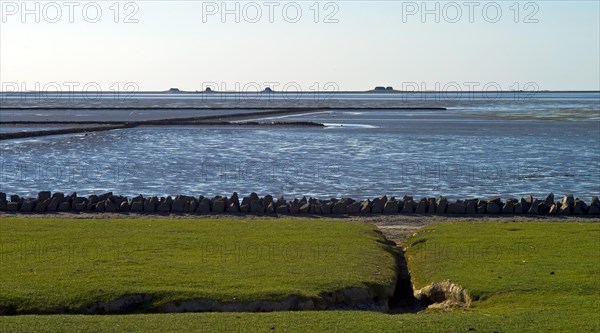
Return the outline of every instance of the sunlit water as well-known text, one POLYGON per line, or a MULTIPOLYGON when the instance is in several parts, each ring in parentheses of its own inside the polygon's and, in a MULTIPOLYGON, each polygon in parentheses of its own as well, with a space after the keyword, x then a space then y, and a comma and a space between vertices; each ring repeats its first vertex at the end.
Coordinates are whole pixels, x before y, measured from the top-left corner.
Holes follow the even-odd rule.
MULTIPOLYGON (((440 102, 435 105, 454 104, 448 111, 340 110, 266 119, 288 121, 299 120, 326 123, 326 128, 238 127, 165 127, 139 128, 93 133, 0 141, 1 158, 0 191, 31 196, 41 189, 85 194, 109 191, 125 195, 226 194, 236 191, 242 194, 253 192, 291 197, 306 195, 323 198, 347 196, 361 198, 383 195, 413 195, 419 197, 445 195, 454 198, 501 196, 544 196, 551 192, 558 194, 574 193, 584 198, 600 194, 600 100, 568 95, 563 97, 530 102, 518 107, 511 102, 481 101, 440 102)), ((399 101, 368 100, 360 99, 357 104, 388 106, 399 101)), ((356 101, 349 97, 339 103, 350 105, 356 101)))

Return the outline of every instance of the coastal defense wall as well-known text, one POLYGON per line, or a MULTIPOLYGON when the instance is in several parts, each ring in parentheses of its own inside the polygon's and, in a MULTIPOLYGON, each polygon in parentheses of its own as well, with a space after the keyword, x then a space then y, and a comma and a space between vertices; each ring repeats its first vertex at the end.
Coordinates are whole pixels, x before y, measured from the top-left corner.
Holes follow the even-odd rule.
POLYGON ((179 195, 174 197, 138 196, 129 198, 108 193, 99 195, 79 196, 75 193, 68 195, 43 191, 34 198, 25 198, 0 192, 0 211, 7 212, 39 213, 52 212, 100 212, 123 213, 156 214, 182 213, 193 214, 256 214, 315 215, 406 214, 420 214, 439 215, 443 214, 472 215, 482 214, 491 215, 518 215, 522 214, 543 215, 600 215, 600 202, 597 196, 593 196, 588 203, 570 194, 557 201, 553 193, 544 198, 538 199, 531 196, 526 198, 501 200, 501 198, 475 199, 449 201, 444 197, 415 199, 406 195, 401 199, 385 196, 360 201, 349 198, 314 199, 304 197, 300 199, 287 200, 283 198, 274 199, 270 194, 260 197, 255 193, 239 198, 235 191, 231 196, 198 197, 179 195))

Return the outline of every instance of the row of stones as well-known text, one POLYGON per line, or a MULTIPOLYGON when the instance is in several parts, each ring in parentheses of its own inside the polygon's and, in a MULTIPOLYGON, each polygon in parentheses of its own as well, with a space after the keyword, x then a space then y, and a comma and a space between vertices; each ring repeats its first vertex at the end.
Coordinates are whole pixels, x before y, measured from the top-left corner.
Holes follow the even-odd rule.
POLYGON ((110 193, 85 197, 79 196, 75 193, 68 195, 58 192, 53 194, 48 191, 41 191, 36 198, 23 198, 13 194, 9 199, 5 193, 0 192, 0 211, 36 212, 69 211, 104 212, 165 213, 192 213, 203 214, 216 213, 291 214, 368 214, 372 213, 393 214, 401 213, 410 214, 529 214, 600 215, 600 202, 595 195, 588 204, 572 195, 567 195, 557 202, 552 193, 544 199, 536 199, 531 196, 520 199, 508 199, 504 202, 499 198, 459 200, 451 202, 444 197, 415 200, 407 195, 401 199, 382 197, 359 201, 349 198, 323 200, 310 198, 287 200, 282 197, 275 200, 270 194, 260 198, 255 192, 242 198, 241 203, 236 191, 229 197, 216 196, 212 198, 178 195, 174 197, 144 197, 140 195, 130 199, 110 193))

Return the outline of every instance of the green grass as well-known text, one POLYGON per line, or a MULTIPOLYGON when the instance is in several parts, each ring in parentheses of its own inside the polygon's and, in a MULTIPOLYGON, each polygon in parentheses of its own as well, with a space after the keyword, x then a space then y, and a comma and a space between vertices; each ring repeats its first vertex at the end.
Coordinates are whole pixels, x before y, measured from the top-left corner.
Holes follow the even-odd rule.
POLYGON ((525 294, 529 297, 540 295, 554 295, 567 294, 573 297, 586 297, 599 292, 600 272, 600 225, 595 223, 576 224, 572 223, 449 223, 433 225, 422 229, 414 236, 405 242, 406 254, 413 284, 418 289, 436 281, 450 280, 467 288, 473 299, 482 301, 508 294, 525 294))
POLYGON ((569 331, 574 327, 586 328, 582 331, 598 331, 600 327, 600 279, 600 224, 596 223, 448 223, 433 225, 422 229, 414 236, 405 242, 406 254, 413 284, 417 289, 437 281, 449 280, 466 288, 474 301, 471 306, 473 312, 493 315, 516 316, 526 314, 538 323, 569 331))
MULTIPOLYGON (((414 244, 406 251, 414 284, 421 287, 435 281, 450 280, 467 288, 475 299, 470 310, 427 311, 416 314, 391 315, 378 313, 347 311, 256 313, 155 314, 149 315, 101 316, 22 316, 0 317, 0 328, 5 331, 77 332, 92 331, 106 332, 123 331, 183 332, 188 331, 211 332, 492 332, 594 332, 600 330, 600 258, 600 223, 501 223, 488 222, 484 223, 451 223, 435 224, 420 230, 416 235, 408 240, 405 245, 414 244)), ((364 231, 372 237, 370 226, 364 231)))
POLYGON ((15 309, 19 313, 41 313, 59 309, 74 311, 93 302, 113 300, 123 295, 138 293, 155 295, 153 307, 174 300, 205 298, 226 302, 257 300, 282 300, 291 294, 305 298, 316 297, 320 293, 355 286, 374 287, 388 285, 395 279, 395 260, 392 247, 383 243, 383 239, 374 226, 360 223, 347 223, 329 220, 201 220, 131 219, 127 220, 23 219, 1 219, 0 223, 1 263, 0 288, 0 307, 15 309))
POLYGON ((585 323, 586 317, 580 316, 571 319, 583 321, 572 325, 563 325, 564 321, 542 321, 539 315, 531 317, 531 313, 519 313, 508 316, 465 312, 432 313, 393 315, 369 312, 341 311, 324 311, 318 312, 231 313, 171 314, 104 316, 59 315, 0 317, 0 331, 8 332, 192 332, 238 333, 255 332, 337 332, 341 333, 354 332, 397 332, 416 333, 461 332, 482 332, 489 333, 496 332, 593 332, 593 323, 585 323))

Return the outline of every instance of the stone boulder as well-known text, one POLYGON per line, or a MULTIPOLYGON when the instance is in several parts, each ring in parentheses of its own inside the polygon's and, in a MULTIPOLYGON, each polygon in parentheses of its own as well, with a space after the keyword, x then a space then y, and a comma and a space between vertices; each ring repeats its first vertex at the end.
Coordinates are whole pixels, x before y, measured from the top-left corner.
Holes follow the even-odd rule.
POLYGON ((582 215, 586 214, 588 210, 587 206, 584 201, 577 199, 576 199, 574 203, 573 209, 572 213, 575 215, 582 215))
POLYGON ((110 199, 106 199, 105 202, 105 208, 106 212, 118 212, 120 209, 119 205, 111 200, 110 199))
POLYGON ((401 211, 400 212, 404 214, 412 214, 414 213, 417 206, 417 205, 411 198, 406 197, 405 196, 406 200, 403 200, 403 206, 401 211))
POLYGON ((99 199, 97 195, 90 195, 88 198, 88 202, 92 204, 95 204, 99 202, 99 199))
POLYGON ((417 203, 413 201, 412 197, 404 196, 403 200, 399 200, 398 203, 398 212, 404 214, 414 214, 417 207, 417 203))
POLYGON ((311 203, 310 203, 305 200, 303 202, 301 199, 301 204, 299 208, 299 213, 302 214, 309 214, 311 209, 311 203))
POLYGON ((371 203, 371 213, 378 214, 382 213, 385 205, 385 201, 384 203, 381 198, 375 198, 371 203))
POLYGON ((275 203, 275 207, 281 206, 283 205, 287 205, 287 203, 284 197, 282 196, 278 198, 275 203))
POLYGON ((478 200, 476 206, 477 215, 478 214, 485 214, 486 212, 487 205, 487 201, 483 200, 478 200))
POLYGON ((274 214, 275 212, 275 207, 274 202, 271 201, 266 207, 265 209, 265 213, 268 214, 274 214))
POLYGON ((149 213, 151 213, 156 212, 156 208, 158 204, 158 201, 156 197, 152 197, 149 199, 144 201, 144 212, 149 213))
POLYGON ((371 202, 368 198, 361 203, 360 213, 363 214, 367 214, 371 213, 371 202))
POLYGON ((516 201, 518 202, 514 203, 514 213, 515 215, 522 214, 524 210, 523 211, 523 206, 521 202, 520 201, 516 201))
POLYGON ((473 200, 469 200, 467 201, 466 202, 466 208, 465 213, 469 215, 472 215, 477 214, 477 201, 473 200))
POLYGON ((530 208, 530 204, 527 199, 523 198, 522 197, 520 203, 521 205, 522 213, 526 213, 528 212, 530 208))
POLYGON ((71 206, 70 202, 66 201, 62 201, 58 206, 57 210, 63 212, 65 212, 71 210, 71 206))
POLYGON ((269 205, 269 204, 274 203, 273 197, 270 195, 265 195, 263 199, 263 205, 266 207, 270 206, 269 205))
POLYGON ((416 205, 416 207, 414 211, 417 214, 423 214, 427 213, 428 208, 427 205, 427 199, 421 199, 416 205))
POLYGON ((555 204, 555 197, 553 193, 550 193, 546 198, 544 201, 544 204, 548 207, 549 207, 555 204))
POLYGON ((106 208, 106 200, 101 200, 94 205, 93 210, 101 212, 105 212, 106 208))
POLYGON ((211 211, 211 207, 210 202, 211 201, 206 198, 201 198, 203 199, 199 200, 198 206, 196 210, 197 213, 202 214, 209 214, 211 211))
MULTIPOLYGON (((156 208, 156 212, 161 213, 170 213, 171 209, 171 206, 170 206, 168 201, 166 200, 162 200, 156 208)), ((108 200, 107 202, 109 202, 108 200)))
POLYGON ((249 195, 249 203, 254 200, 258 201, 260 198, 257 193, 253 192, 249 195))
POLYGON ((184 210, 185 213, 195 213, 197 209, 198 205, 198 202, 196 198, 192 197, 189 197, 184 210))
POLYGON ((38 202, 42 202, 46 200, 51 198, 52 195, 50 191, 39 191, 38 194, 37 198, 38 202))
POLYGON ((122 212, 129 212, 130 208, 129 204, 127 200, 124 201, 123 200, 119 206, 119 211, 122 212))
POLYGON ((532 195, 527 196, 525 199, 524 199, 526 203, 530 206, 534 203, 535 199, 532 195))
POLYGON ((184 196, 177 195, 173 201, 173 202, 171 206, 171 211, 175 213, 182 213, 185 211, 187 203, 188 203, 188 198, 184 196))
POLYGON ((466 210, 466 206, 465 203, 459 200, 453 203, 449 203, 446 212, 448 214, 465 214, 466 210))
POLYGON ((257 214, 262 214, 265 212, 265 208, 263 205, 262 200, 252 200, 250 204, 250 213, 257 214))
POLYGON ((540 213, 540 205, 542 205, 545 203, 541 200, 535 199, 531 202, 529 211, 526 213, 533 215, 541 214, 540 213))
POLYGON ((276 207, 276 213, 279 214, 289 214, 289 206, 286 204, 281 204, 276 207))
POLYGON ((109 192, 105 193, 99 196, 98 198, 100 201, 110 199, 112 199, 113 195, 113 193, 112 192, 109 192))
POLYGON ((51 198, 48 198, 43 201, 38 201, 35 206, 34 209, 35 212, 45 212, 48 206, 52 200, 51 198))
POLYGON ((561 200, 560 206, 558 210, 558 213, 564 215, 568 215, 572 213, 573 205, 571 205, 567 202, 564 201, 564 198, 562 202, 561 200))
POLYGON ((501 212, 501 205, 496 202, 488 202, 486 209, 486 213, 489 214, 500 214, 501 212))
POLYGON ((600 206, 594 205, 590 206, 589 205, 588 215, 600 215, 600 206))
POLYGON ((336 204, 333 202, 327 202, 323 204, 322 205, 321 210, 322 214, 331 214, 333 209, 333 206, 336 204))
POLYGON ((317 203, 312 204, 311 209, 311 211, 314 211, 313 215, 314 214, 318 215, 322 215, 322 202, 318 201, 317 203))
POLYGON ((448 200, 444 197, 439 197, 437 201, 436 202, 436 214, 444 214, 447 212, 448 200))
POLYGON ((437 207, 436 200, 433 198, 429 198, 427 204, 428 208, 427 209, 427 214, 435 214, 436 212, 437 207))
POLYGON ((361 202, 357 201, 356 201, 354 202, 353 202, 346 207, 346 213, 349 214, 359 214, 361 211, 361 202))
POLYGON ((600 213, 600 201, 597 196, 593 196, 591 199, 590 204, 588 211, 588 215, 599 215, 600 213))
POLYGON ((515 206, 514 201, 510 200, 507 200, 502 209, 502 213, 505 214, 514 214, 515 210, 515 206))
POLYGON ((301 200, 300 198, 299 204, 300 202, 300 206, 301 206, 307 203, 308 201, 308 200, 304 195, 301 200))
POLYGON ((560 203, 559 210, 559 214, 567 215, 572 213, 573 211, 575 200, 573 194, 569 194, 569 195, 564 196, 560 203))
POLYGON ((397 214, 399 211, 399 206, 398 201, 394 199, 395 200, 390 200, 385 203, 382 212, 385 214, 397 214))
POLYGON ((72 199, 72 205, 73 209, 83 211, 81 210, 85 210, 85 208, 87 205, 88 200, 84 197, 77 197, 72 199))
POLYGON ((144 203, 140 201, 132 201, 130 211, 133 212, 137 213, 145 211, 144 210, 144 203))
POLYGON ((294 199, 294 200, 290 202, 289 207, 290 214, 298 214, 300 209, 300 204, 297 199, 294 199))
MULTIPOLYGON (((218 196, 217 196, 212 199, 212 213, 216 213, 221 214, 219 213, 224 213, 227 206, 227 198, 218 196)), ((264 209, 263 207, 263 211, 264 213, 264 209)))
MULTIPOLYGON (((240 212, 245 213, 249 213, 250 211, 250 207, 251 199, 249 196, 245 196, 247 197, 242 198, 242 201, 240 205, 240 212)), ((257 198, 256 200, 258 200, 257 198)))
POLYGON ((241 212, 241 208, 237 192, 233 192, 233 193, 229 199, 226 211, 229 213, 237 213, 241 212))
POLYGON ((29 212, 33 211, 34 208, 36 203, 35 200, 24 200, 21 205, 20 209, 18 209, 22 212, 29 212))
POLYGON ((574 204, 575 200, 573 194, 569 194, 569 195, 564 196, 561 202, 561 207, 564 206, 570 206, 572 209, 572 207, 574 204))
POLYGON ((20 203, 19 202, 11 201, 7 203, 7 211, 18 211, 20 207, 20 203))
POLYGON ((56 211, 64 198, 65 197, 61 198, 57 196, 53 196, 51 199, 51 200, 46 209, 48 211, 56 211))
POLYGON ((341 201, 334 203, 334 205, 332 211, 333 214, 345 214, 347 206, 346 206, 345 202, 341 201))

